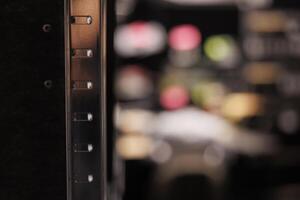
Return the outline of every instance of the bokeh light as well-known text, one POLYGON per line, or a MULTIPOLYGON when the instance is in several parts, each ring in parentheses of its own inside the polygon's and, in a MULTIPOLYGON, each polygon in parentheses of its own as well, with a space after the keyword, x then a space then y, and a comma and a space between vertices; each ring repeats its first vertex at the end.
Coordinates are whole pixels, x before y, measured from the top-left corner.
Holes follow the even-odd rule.
POLYGON ((169 45, 172 49, 180 51, 184 51, 191 50, 196 48, 200 45, 202 38, 201 39, 201 34, 198 28, 195 26, 191 24, 181 24, 183 25, 179 25, 172 28, 169 33, 169 45))
POLYGON ((120 56, 127 57, 132 57, 149 56, 161 52, 164 48, 166 44, 167 37, 166 32, 163 26, 156 22, 135 21, 131 23, 118 26, 115 32, 115 37, 114 42, 115 50, 120 56))
POLYGON ((213 36, 209 36, 204 43, 204 50, 205 54, 208 58, 214 62, 216 62, 223 65, 228 65, 228 67, 234 67, 230 65, 234 65, 237 61, 238 57, 239 57, 236 45, 234 40, 231 36, 227 35, 215 35, 213 36))
POLYGON ((134 100, 143 99, 148 97, 153 93, 154 87, 152 80, 149 77, 149 73, 144 69, 140 66, 136 65, 128 65, 130 66, 126 66, 117 74, 116 78, 115 91, 118 98, 122 100, 134 100))

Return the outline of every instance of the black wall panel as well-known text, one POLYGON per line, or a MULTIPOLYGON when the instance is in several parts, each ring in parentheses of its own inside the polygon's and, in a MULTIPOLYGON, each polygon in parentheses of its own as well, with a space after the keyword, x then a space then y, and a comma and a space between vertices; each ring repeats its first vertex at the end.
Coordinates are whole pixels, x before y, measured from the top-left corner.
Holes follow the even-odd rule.
POLYGON ((7 200, 33 200, 37 199, 50 200, 66 200, 66 195, 65 121, 64 44, 64 0, 32 0, 28 1, 14 0, 2 0, 0 10, 0 106, 0 199, 7 200))

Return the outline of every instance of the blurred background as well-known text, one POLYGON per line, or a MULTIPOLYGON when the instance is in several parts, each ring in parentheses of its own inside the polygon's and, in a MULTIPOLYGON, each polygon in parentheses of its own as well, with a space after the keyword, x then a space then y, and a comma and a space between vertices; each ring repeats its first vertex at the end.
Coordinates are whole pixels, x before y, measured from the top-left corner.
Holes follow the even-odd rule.
POLYGON ((116 100, 114 107, 114 119, 115 131, 111 134, 116 136, 113 154, 113 177, 112 198, 118 200, 180 200, 192 199, 215 200, 300 200, 300 145, 300 68, 300 2, 296 0, 116 0, 117 25, 114 35, 114 48, 116 57, 114 75, 114 93, 116 100))

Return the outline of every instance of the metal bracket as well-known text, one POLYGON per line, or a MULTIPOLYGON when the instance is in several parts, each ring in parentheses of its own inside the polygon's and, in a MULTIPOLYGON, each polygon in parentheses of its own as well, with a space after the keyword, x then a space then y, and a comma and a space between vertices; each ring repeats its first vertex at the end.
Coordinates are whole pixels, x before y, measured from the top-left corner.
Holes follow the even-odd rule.
POLYGON ((106 0, 65 0, 65 50, 66 98, 67 166, 67 186, 68 200, 106 200, 106 183, 107 179, 106 168, 106 0), (88 144, 86 148, 83 144, 88 144))

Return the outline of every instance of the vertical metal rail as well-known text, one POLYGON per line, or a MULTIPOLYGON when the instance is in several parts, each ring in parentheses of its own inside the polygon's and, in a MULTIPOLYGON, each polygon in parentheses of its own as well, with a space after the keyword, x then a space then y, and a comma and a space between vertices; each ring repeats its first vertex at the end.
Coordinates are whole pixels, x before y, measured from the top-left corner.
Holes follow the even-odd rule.
POLYGON ((64 35, 65 57, 65 107, 66 119, 65 117, 66 127, 66 176, 67 174, 66 180, 67 178, 66 184, 67 200, 72 200, 72 172, 71 163, 72 159, 71 158, 72 154, 71 149, 72 144, 71 139, 71 124, 70 120, 71 114, 70 95, 71 97, 70 90, 70 82, 71 84, 70 77, 70 59, 71 61, 70 40, 70 0, 64 0, 64 35))
POLYGON ((101 148, 102 156, 101 169, 100 173, 103 175, 101 180, 102 198, 103 200, 107 200, 108 196, 107 195, 108 188, 107 187, 107 135, 107 111, 108 113, 107 106, 107 86, 108 88, 107 81, 107 50, 108 46, 107 39, 108 41, 107 34, 107 20, 107 14, 108 6, 106 0, 101 0, 100 11, 100 38, 101 38, 98 45, 100 46, 100 63, 101 67, 100 77, 101 83, 100 81, 101 89, 100 95, 101 103, 101 108, 99 111, 101 114, 101 148))
POLYGON ((106 25, 106 14, 107 10, 106 5, 106 0, 65 0, 65 54, 66 106, 67 168, 67 186, 68 200, 104 200, 107 198, 106 189, 107 176, 106 169, 106 86, 106 25))

